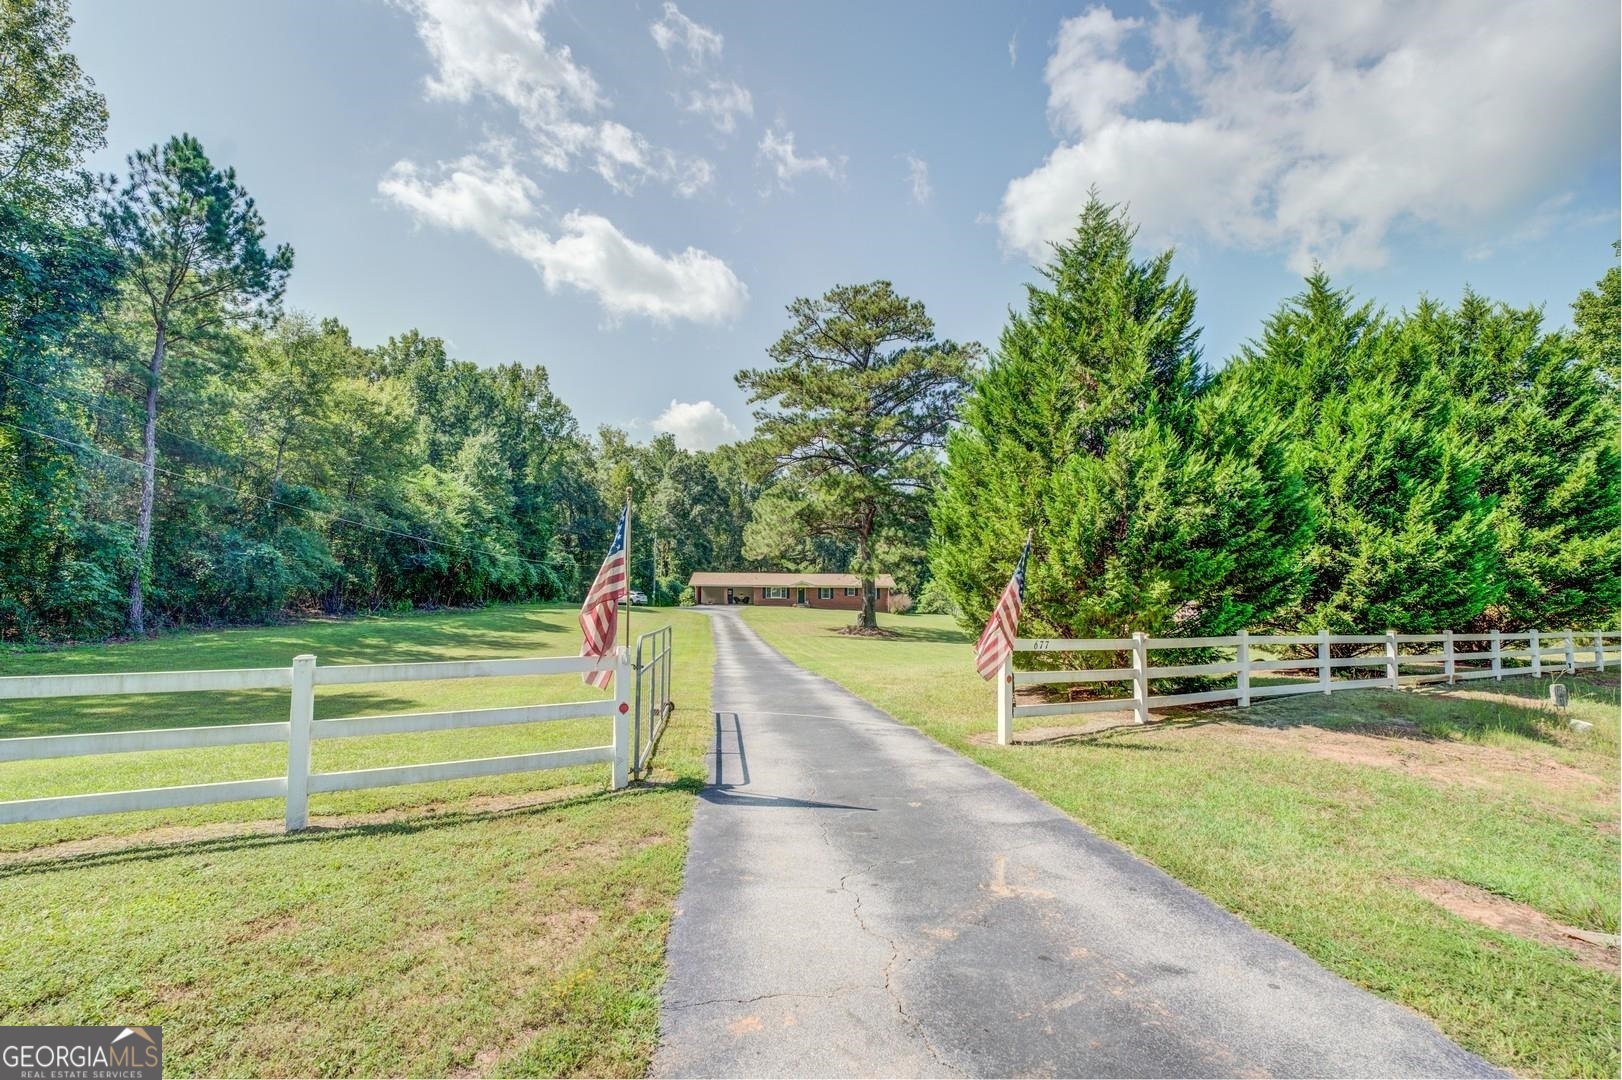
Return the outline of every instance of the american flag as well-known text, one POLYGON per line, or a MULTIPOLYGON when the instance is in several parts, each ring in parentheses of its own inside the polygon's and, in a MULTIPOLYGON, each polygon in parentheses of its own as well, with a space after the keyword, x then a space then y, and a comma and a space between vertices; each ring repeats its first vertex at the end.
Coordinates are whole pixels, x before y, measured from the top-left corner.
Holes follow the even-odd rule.
POLYGON ((1023 602, 1026 568, 1031 542, 1029 533, 1011 579, 1003 591, 975 648, 976 668, 981 677, 988 680, 993 678, 1004 661, 1012 653, 1023 602))
MULTIPOLYGON (((630 505, 626 505, 619 522, 612 545, 583 603, 579 618, 583 639, 580 656, 600 659, 613 653, 618 624, 618 602, 628 596, 626 537, 629 526, 630 505)), ((606 669, 584 673, 585 683, 606 689, 612 681, 614 671, 606 669)))

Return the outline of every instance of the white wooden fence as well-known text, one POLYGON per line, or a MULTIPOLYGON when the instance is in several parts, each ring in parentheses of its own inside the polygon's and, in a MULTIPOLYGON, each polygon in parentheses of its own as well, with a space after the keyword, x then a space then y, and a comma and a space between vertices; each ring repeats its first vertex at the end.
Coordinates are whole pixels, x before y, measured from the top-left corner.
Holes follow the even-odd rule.
POLYGON ((279 797, 285 798, 287 831, 306 827, 310 794, 610 763, 613 789, 626 786, 633 750, 629 736, 630 652, 621 646, 611 658, 556 657, 439 662, 318 666, 314 655, 295 656, 290 667, 116 674, 0 677, 0 700, 264 689, 290 690, 289 721, 0 739, 0 762, 263 743, 286 743, 288 752, 286 776, 0 802, 0 824, 279 797), (310 771, 311 745, 317 740, 543 722, 592 717, 612 718, 612 741, 606 745, 524 754, 324 773, 310 771), (577 674, 602 668, 615 670, 614 698, 541 705, 323 719, 313 718, 316 686, 496 677, 577 674))
POLYGON ((1246 708, 1254 698, 1379 687, 1394 689, 1405 685, 1501 677, 1506 673, 1539 676, 1548 668, 1571 672, 1583 667, 1604 670, 1608 659, 1615 661, 1622 646, 1622 635, 1613 632, 1581 633, 1567 631, 1506 634, 1494 633, 1472 634, 1288 635, 1248 635, 1196 638, 1157 638, 1138 633, 1119 639, 1015 639, 1015 653, 1130 653, 1130 666, 1073 670, 1016 671, 1013 654, 1005 660, 998 680, 997 741, 1004 746, 1011 743, 1014 719, 1132 710, 1136 723, 1146 723, 1150 709, 1230 700, 1246 708), (1024 705, 1015 704, 1015 690, 1023 685, 1130 684, 1131 695, 1024 705), (1153 695, 1149 684, 1155 679, 1231 675, 1236 679, 1233 687, 1186 693, 1153 695), (1195 664, 1150 665, 1151 652, 1206 648, 1233 649, 1234 660, 1195 664), (1264 653, 1315 645, 1316 658, 1269 658, 1264 653), (1379 654, 1336 657, 1330 654, 1334 645, 1382 649, 1379 654), (1288 682, 1252 686, 1253 674, 1273 676, 1294 672, 1300 676, 1288 682), (1379 670, 1379 677, 1331 678, 1336 669, 1379 670), (1440 651, 1400 652, 1404 646, 1427 648, 1439 645, 1440 651), (1404 674, 1401 668, 1427 668, 1404 674), (1486 665, 1460 668, 1459 663, 1486 665))

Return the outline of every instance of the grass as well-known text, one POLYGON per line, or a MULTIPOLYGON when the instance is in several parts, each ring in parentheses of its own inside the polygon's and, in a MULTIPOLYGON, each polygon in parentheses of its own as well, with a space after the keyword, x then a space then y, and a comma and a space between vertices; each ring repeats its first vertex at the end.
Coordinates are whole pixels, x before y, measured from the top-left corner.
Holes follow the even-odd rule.
MULTIPOLYGON (((607 793, 607 766, 311 797, 312 830, 282 836, 279 800, 0 827, 0 917, 8 944, 0 953, 0 1024, 141 1023, 164 1024, 166 1068, 170 1075, 642 1075, 655 1043, 664 940, 680 881, 694 796, 701 781, 712 654, 707 620, 691 612, 636 610, 636 630, 675 624, 674 715, 657 755, 654 784, 607 793)), ((146 642, 44 653, 0 653, 0 675, 285 665, 295 653, 313 651, 324 664, 574 653, 579 641, 573 610, 552 605, 176 635, 146 642)), ((276 775, 285 769, 285 749, 272 744, 0 765, 0 791, 13 798, 276 775)), ((285 692, 0 702, 0 737, 286 719, 285 692)), ((330 770, 602 744, 611 721, 597 720, 317 742, 314 768, 330 770)), ((318 690, 317 717, 562 701, 598 693, 571 676, 372 685, 318 690)))
POLYGON ((971 639, 943 616, 887 617, 890 639, 839 635, 848 614, 751 607, 745 619, 780 651, 1021 785, 1349 979, 1430 1016, 1455 1040, 1501 1065, 1531 1075, 1618 1076, 1618 973, 1581 963, 1570 950, 1492 929, 1443 909, 1414 888, 1441 881, 1465 883, 1583 930, 1615 934, 1618 928, 1618 690, 1614 675, 1571 677, 1572 715, 1595 724, 1585 735, 1571 734, 1543 708, 1547 685, 1528 678, 1475 682, 1455 692, 1361 690, 1340 695, 1264 699, 1249 709, 1207 709, 1173 721, 1005 748, 987 741, 994 723, 993 689, 972 672, 971 639))

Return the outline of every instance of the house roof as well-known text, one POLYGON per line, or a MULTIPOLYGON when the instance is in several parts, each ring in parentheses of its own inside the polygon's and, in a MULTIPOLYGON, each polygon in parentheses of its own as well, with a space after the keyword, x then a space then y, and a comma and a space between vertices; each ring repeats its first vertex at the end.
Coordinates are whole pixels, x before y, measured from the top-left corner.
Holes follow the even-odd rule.
MULTIPOLYGON (((845 573, 804 573, 738 572, 697 572, 692 575, 689 584, 694 587, 707 586, 756 587, 777 587, 858 588, 862 582, 857 575, 845 573)), ((882 574, 875 578, 875 588, 894 589, 895 585, 892 575, 882 574)))

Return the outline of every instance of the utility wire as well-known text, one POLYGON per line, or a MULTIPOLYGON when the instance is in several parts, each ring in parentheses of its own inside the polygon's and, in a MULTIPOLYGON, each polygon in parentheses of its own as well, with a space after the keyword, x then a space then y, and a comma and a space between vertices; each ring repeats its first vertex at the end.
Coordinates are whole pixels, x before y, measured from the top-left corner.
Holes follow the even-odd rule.
MULTIPOLYGON (((106 415, 111 415, 135 424, 144 424, 144 417, 133 415, 118 409, 101 407, 68 395, 63 392, 7 372, 0 371, 0 376, 31 387, 65 402, 83 406, 106 415)), ((258 468, 259 464, 244 456, 175 432, 160 425, 154 424, 154 430, 172 439, 189 444, 218 457, 244 466, 250 469, 258 468)), ((425 481, 413 476, 403 476, 400 480, 414 486, 421 486, 425 481)), ((93 397, 101 401, 111 401, 116 400, 105 396, 84 392, 84 397, 93 397)), ((202 481, 188 481, 195 483, 207 483, 202 481)))
MULTIPOLYGON (((28 386, 68 403, 88 408, 105 416, 112 416, 136 425, 144 424, 144 418, 123 409, 98 405, 83 399, 92 398, 105 402, 117 400, 103 395, 75 391, 74 394, 83 394, 83 398, 34 382, 11 373, 0 371, 0 377, 28 386)), ((174 440, 189 444, 219 457, 243 464, 251 464, 247 458, 173 431, 160 425, 154 424, 154 430, 174 440)))
MULTIPOLYGON (((204 480, 191 479, 180 472, 155 464, 155 471, 172 477, 186 484, 212 488, 240 498, 256 499, 266 504, 285 508, 313 516, 326 515, 329 522, 335 522, 464 553, 476 553, 502 559, 512 559, 545 570, 545 565, 515 554, 438 540, 341 516, 338 511, 321 511, 204 480)), ((58 444, 116 460, 132 466, 141 467, 142 462, 86 444, 76 442, 6 421, 0 421, 0 426, 49 440, 58 444)))

